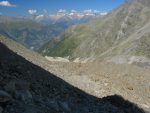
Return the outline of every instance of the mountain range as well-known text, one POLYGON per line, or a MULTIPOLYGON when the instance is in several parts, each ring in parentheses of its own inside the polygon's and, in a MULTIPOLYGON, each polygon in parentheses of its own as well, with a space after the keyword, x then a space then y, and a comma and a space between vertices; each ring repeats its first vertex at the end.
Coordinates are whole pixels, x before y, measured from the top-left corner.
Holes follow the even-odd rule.
MULTIPOLYGON (((47 15, 31 15, 27 17, 12 17, 1 15, 0 18, 0 113, 150 113, 150 62, 150 0, 125 0, 125 3, 107 14, 94 15, 96 14, 90 11, 83 12, 89 14, 81 18, 75 15, 79 12, 72 11, 73 15, 61 9, 54 17, 47 15)), ((3 3, 7 3, 5 0, 3 3)))
POLYGON ((126 0, 124 4, 119 7, 115 9, 106 16, 105 16, 101 19, 98 18, 90 21, 90 22, 83 24, 79 25, 75 25, 66 30, 60 37, 51 41, 43 46, 39 51, 41 53, 45 56, 66 57, 70 56, 68 57, 71 59, 79 58, 80 59, 84 58, 85 59, 87 58, 91 60, 91 61, 95 60, 106 59, 110 61, 113 61, 118 62, 117 58, 122 58, 121 61, 127 60, 130 59, 134 61, 135 60, 139 60, 136 58, 143 59, 150 58, 150 10, 149 6, 150 4, 149 0, 126 0), (136 57, 132 59, 133 56, 138 56, 136 57))
POLYGON ((18 42, 22 44, 26 47, 35 51, 42 47, 44 44, 56 37, 60 35, 64 30, 73 25, 84 23, 85 23, 91 20, 92 19, 97 18, 96 14, 91 13, 87 13, 79 19, 78 16, 81 16, 81 14, 75 13, 74 14, 69 16, 68 13, 59 12, 55 15, 51 16, 44 14, 46 15, 34 15, 26 17, 12 17, 1 15, 0 16, 0 33, 3 34, 7 35, 18 42), (75 16, 76 14, 77 16, 77 17, 75 16))
POLYGON ((67 10, 60 9, 59 11, 54 14, 48 15, 50 14, 45 13, 45 14, 36 15, 32 15, 32 17, 30 18, 32 18, 38 22, 40 22, 46 24, 57 24, 64 23, 64 25, 73 25, 79 23, 77 24, 88 22, 89 20, 101 17, 107 15, 107 12, 102 12, 94 10, 90 10, 92 9, 88 10, 80 11, 81 12, 73 10, 71 12, 65 11, 67 10))
POLYGON ((0 33, 3 34, 7 35, 18 42, 22 44, 26 47, 31 49, 36 50, 39 48, 48 41, 55 37, 59 34, 64 30, 64 27, 55 25, 46 26, 39 23, 30 19, 27 19, 15 17, 10 17, 1 15, 0 18, 0 33))

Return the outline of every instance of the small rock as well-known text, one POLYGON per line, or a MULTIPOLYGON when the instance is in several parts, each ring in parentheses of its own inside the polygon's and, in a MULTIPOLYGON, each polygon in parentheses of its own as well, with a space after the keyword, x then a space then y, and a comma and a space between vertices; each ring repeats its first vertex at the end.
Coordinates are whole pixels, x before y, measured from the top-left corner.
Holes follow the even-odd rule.
POLYGON ((149 106, 145 104, 141 104, 142 107, 149 109, 150 107, 150 106, 149 106))
POLYGON ((33 107, 31 109, 31 107, 27 109, 24 109, 26 110, 22 113, 41 113, 39 110, 33 107))
POLYGON ((3 111, 3 108, 1 106, 0 108, 0 113, 4 112, 3 111))
POLYGON ((32 101, 32 94, 27 90, 19 90, 18 92, 17 90, 15 94, 16 98, 17 99, 18 99, 26 103, 28 103, 32 101))
POLYGON ((130 90, 133 90, 133 87, 131 86, 126 87, 130 90))
POLYGON ((59 102, 60 107, 65 111, 70 112, 71 110, 67 102, 59 102))
POLYGON ((104 86, 108 86, 108 83, 104 83, 104 86))
POLYGON ((7 84, 4 88, 5 90, 11 94, 13 94, 14 93, 16 89, 15 88, 15 83, 13 82, 11 82, 7 84))
POLYGON ((17 90, 29 90, 29 85, 30 87, 29 83, 28 83, 24 81, 12 81, 9 83, 4 87, 7 92, 13 93, 17 90))
POLYGON ((0 81, 4 80, 3 79, 2 75, 1 77, 0 75, 0 81))
POLYGON ((55 100, 50 100, 46 102, 46 105, 50 108, 55 109, 53 110, 59 111, 59 106, 57 101, 55 100))
POLYGON ((2 103, 3 102, 7 102, 12 100, 12 98, 7 92, 0 90, 0 102, 2 103))

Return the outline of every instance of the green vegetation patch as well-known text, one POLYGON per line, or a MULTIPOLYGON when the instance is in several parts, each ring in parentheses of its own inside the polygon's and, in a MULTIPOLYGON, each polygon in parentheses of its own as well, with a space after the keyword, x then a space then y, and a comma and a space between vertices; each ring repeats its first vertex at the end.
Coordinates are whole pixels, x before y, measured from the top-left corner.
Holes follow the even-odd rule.
POLYGON ((72 55, 74 50, 75 50, 79 43, 77 40, 78 39, 72 38, 66 38, 64 39, 59 42, 58 43, 58 44, 53 46, 52 48, 48 48, 44 54, 42 55, 46 55, 54 57, 57 56, 58 57, 62 57, 71 56, 72 55))

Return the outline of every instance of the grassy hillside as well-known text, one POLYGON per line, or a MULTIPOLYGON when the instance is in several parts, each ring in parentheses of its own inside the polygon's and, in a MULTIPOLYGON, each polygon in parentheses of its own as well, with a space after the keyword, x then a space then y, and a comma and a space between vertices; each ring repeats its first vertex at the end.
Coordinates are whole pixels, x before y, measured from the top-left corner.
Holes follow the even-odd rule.
POLYGON ((64 28, 54 25, 49 26, 45 26, 38 23, 34 21, 26 19, 11 17, 0 16, 0 33, 2 34, 6 34, 10 36, 13 39, 27 47, 30 48, 37 50, 39 48, 48 41, 55 37, 62 32, 64 28))

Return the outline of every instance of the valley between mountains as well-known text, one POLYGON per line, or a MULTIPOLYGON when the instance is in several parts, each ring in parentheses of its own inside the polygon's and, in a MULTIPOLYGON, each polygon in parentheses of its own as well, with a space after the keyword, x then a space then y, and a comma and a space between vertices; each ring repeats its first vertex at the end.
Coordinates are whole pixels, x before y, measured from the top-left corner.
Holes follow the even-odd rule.
POLYGON ((86 12, 76 12, 68 13, 61 10, 55 15, 34 15, 30 18, 20 17, 12 17, 0 15, 0 113, 150 113, 150 0, 125 0, 124 4, 113 10, 108 13, 103 14, 90 11, 86 12))

